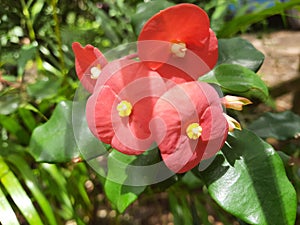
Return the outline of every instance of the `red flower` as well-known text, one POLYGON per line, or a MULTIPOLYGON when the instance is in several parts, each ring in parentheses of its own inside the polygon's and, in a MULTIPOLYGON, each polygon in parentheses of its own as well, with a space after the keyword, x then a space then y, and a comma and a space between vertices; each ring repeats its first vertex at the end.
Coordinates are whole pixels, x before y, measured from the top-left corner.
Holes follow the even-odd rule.
POLYGON ((187 73, 195 80, 200 76, 210 71, 216 65, 218 54, 218 44, 216 36, 209 26, 209 19, 205 11, 195 5, 186 3, 173 6, 161 11, 148 20, 144 26, 138 38, 138 52, 139 56, 142 61, 147 61, 150 68, 155 70, 165 64, 169 64, 179 68, 187 73))
POLYGON ((74 42, 72 45, 73 50, 75 55, 75 66, 77 75, 79 79, 85 88, 86 89, 91 93, 92 93, 98 77, 100 75, 101 71, 103 68, 107 63, 107 62, 103 54, 96 48, 91 45, 87 45, 83 48, 78 42, 74 42))
POLYGON ((96 137, 105 143, 109 144, 114 148, 123 153, 133 155, 140 154, 149 148, 154 141, 149 128, 149 124, 152 117, 152 113, 153 107, 159 97, 166 91, 164 82, 157 72, 149 70, 142 62, 131 61, 127 60, 119 60, 112 62, 105 66, 96 84, 94 92, 88 100, 86 108, 86 116, 88 123, 90 129, 96 137))
POLYGON ((215 90, 209 84, 194 81, 180 84, 173 87, 160 97, 154 107, 153 113, 155 121, 155 139, 161 152, 162 157, 168 168, 175 172, 180 173, 186 172, 196 166, 201 160, 210 158, 218 152, 226 140, 228 132, 228 124, 224 116, 220 98, 215 90))

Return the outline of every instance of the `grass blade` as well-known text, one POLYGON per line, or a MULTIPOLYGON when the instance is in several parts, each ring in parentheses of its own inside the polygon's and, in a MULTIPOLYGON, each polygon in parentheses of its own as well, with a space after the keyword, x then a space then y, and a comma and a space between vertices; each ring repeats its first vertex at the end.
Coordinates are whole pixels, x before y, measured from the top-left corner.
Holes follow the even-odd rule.
POLYGON ((17 178, 9 168, 7 164, 4 161, 2 157, 0 157, 0 166, 1 182, 22 214, 29 224, 36 225, 43 225, 43 224, 39 215, 32 203, 31 199, 30 199, 20 183, 17 178))

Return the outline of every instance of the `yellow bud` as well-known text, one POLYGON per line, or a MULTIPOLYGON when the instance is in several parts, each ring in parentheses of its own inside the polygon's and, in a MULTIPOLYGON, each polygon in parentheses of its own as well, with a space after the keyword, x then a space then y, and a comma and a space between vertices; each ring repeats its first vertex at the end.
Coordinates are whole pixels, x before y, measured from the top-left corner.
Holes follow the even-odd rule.
POLYGON ((242 130, 240 123, 238 121, 224 113, 224 115, 227 121, 229 126, 229 130, 230 132, 234 131, 234 129, 242 130))
POLYGON ((252 103, 249 99, 242 97, 227 95, 226 96, 222 98, 222 104, 227 108, 233 109, 236 110, 241 111, 244 105, 252 104, 252 103))

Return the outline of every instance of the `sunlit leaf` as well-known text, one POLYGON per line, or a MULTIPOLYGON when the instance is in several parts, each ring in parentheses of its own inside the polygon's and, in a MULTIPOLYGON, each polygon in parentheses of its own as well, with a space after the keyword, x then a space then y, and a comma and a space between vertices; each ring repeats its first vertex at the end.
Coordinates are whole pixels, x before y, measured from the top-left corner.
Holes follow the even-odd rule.
POLYGON ((0 157, 0 179, 1 183, 9 194, 14 202, 21 212, 26 220, 27 220, 29 224, 34 225, 43 225, 42 221, 31 200, 25 191, 15 175, 12 172, 4 161, 2 157, 0 157))
POLYGON ((18 225, 19 223, 15 214, 11 206, 1 188, 0 189, 0 223, 3 225, 18 225))
POLYGON ((227 93, 239 96, 243 96, 249 98, 257 98, 263 101, 266 101, 269 95, 267 86, 266 85, 257 74, 252 71, 251 70, 239 65, 226 64, 222 64, 217 66, 214 70, 203 76, 199 78, 199 81, 202 81, 210 83, 219 85, 225 93, 227 93))
POLYGON ((53 213, 53 210, 50 204, 50 203, 46 197, 43 193, 38 184, 38 182, 33 172, 29 167, 26 162, 22 157, 15 155, 10 154, 7 158, 7 160, 17 168, 19 173, 21 174, 22 180, 23 178, 27 187, 31 192, 33 196, 41 208, 43 212, 47 219, 47 223, 51 225, 56 225, 57 223, 55 217, 53 213))

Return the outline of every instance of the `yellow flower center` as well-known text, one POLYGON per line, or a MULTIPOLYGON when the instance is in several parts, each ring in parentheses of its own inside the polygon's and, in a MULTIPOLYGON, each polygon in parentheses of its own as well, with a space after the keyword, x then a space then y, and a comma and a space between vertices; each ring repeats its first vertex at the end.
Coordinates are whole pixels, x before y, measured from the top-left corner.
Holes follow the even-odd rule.
POLYGON ((123 100, 117 105, 117 109, 120 117, 126 117, 130 115, 132 111, 132 107, 131 103, 125 100, 123 100))
POLYGON ((181 42, 179 43, 172 43, 171 46, 171 52, 176 56, 180 58, 183 58, 185 55, 187 50, 186 45, 185 43, 181 42))
POLYGON ((197 123, 192 123, 187 127, 186 132, 187 136, 191 139, 196 140, 201 136, 202 131, 202 127, 197 123))

